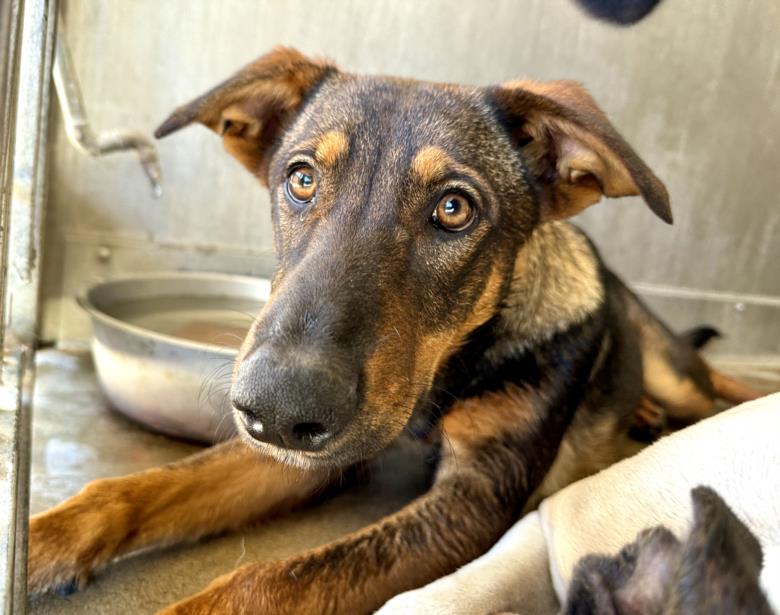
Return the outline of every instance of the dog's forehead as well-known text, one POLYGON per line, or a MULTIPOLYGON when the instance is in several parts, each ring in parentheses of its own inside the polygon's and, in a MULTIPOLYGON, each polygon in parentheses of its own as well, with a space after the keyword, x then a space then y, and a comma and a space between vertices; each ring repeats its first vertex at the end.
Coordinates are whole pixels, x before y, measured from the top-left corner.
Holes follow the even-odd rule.
POLYGON ((493 149, 498 133, 493 111, 479 88, 419 81, 394 77, 360 76, 340 74, 323 83, 311 99, 288 136, 293 142, 335 131, 341 132, 357 145, 367 147, 402 147, 410 153, 429 145, 436 145, 451 152, 462 151, 464 156, 476 157, 487 146, 493 149))

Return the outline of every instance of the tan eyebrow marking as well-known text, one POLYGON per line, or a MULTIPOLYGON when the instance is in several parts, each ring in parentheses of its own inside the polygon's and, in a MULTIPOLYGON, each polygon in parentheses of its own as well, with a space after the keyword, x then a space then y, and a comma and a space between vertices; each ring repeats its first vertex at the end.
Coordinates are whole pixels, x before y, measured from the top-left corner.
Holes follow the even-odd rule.
POLYGON ((347 137, 343 132, 336 130, 331 130, 322 135, 317 144, 315 150, 315 159, 321 164, 327 167, 332 167, 347 154, 349 147, 349 141, 347 137))
POLYGON ((424 146, 415 155, 411 163, 411 169, 423 182, 433 182, 443 177, 447 172, 457 165, 448 154, 440 148, 435 146, 424 146))

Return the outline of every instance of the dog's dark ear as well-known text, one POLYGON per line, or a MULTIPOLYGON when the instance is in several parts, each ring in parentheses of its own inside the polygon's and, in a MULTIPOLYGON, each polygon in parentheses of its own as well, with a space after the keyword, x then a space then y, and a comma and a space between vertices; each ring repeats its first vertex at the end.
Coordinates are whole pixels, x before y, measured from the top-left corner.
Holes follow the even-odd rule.
POLYGON ((669 584, 673 581, 681 546, 679 542, 668 529, 661 526, 642 531, 632 543, 628 544, 614 557, 592 555, 582 558, 575 568, 563 613, 567 615, 591 614, 596 615, 622 615, 632 613, 657 613, 661 611, 669 584))
POLYGON ((613 197, 641 195, 654 213, 667 223, 673 222, 667 189, 618 133, 582 86, 576 82, 566 81, 547 82, 517 81, 490 88, 489 93, 512 140, 522 151, 542 188, 542 220, 560 219, 575 215, 604 196, 613 197))
POLYGON ((692 491, 694 518, 693 527, 684 546, 676 587, 672 595, 671 612, 689 615, 704 613, 729 613, 746 612, 769 615, 771 611, 759 585, 759 579, 762 563, 762 550, 758 541, 748 529, 713 490, 705 487, 698 487, 692 491))
POLYGON ((691 555, 704 551, 708 551, 707 555, 719 554, 731 565, 739 563, 748 572, 757 578, 760 573, 762 562, 762 549, 757 539, 714 490, 708 487, 701 486, 692 490, 694 521, 692 529, 685 547, 685 553, 691 555))
POLYGON ((660 613, 670 585, 672 584, 680 556, 681 546, 676 537, 665 527, 659 526, 641 531, 635 542, 624 548, 620 555, 624 570, 629 564, 632 566, 630 575, 615 592, 614 599, 620 613, 660 613))
POLYGON ((605 556, 589 555, 581 559, 575 567, 564 607, 560 610, 560 615, 619 615, 613 600, 615 577, 619 574, 617 560, 605 556))
POLYGON ((174 111, 155 131, 155 137, 163 137, 194 122, 200 123, 222 136, 225 149, 267 185, 268 153, 280 131, 297 112, 309 92, 336 68, 324 61, 310 59, 293 48, 276 48, 245 67, 229 79, 187 104, 174 111))

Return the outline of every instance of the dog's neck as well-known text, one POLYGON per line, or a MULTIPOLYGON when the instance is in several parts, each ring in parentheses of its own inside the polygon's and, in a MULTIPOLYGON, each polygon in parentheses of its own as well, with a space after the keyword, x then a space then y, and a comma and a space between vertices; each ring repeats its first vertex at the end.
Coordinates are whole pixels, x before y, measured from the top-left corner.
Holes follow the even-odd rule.
POLYGON ((583 233, 569 223, 551 222, 537 228, 518 253, 508 291, 496 315, 472 333, 465 345, 448 360, 444 368, 436 377, 430 391, 418 401, 410 426, 411 433, 425 434, 432 426, 437 417, 446 412, 454 400, 503 387, 508 382, 537 378, 536 352, 555 336, 577 328, 583 330, 572 335, 584 341, 598 335, 599 319, 594 317, 600 310, 604 301, 604 290, 597 252, 583 233))
POLYGON ((550 222, 537 227, 518 253, 508 291, 497 316, 496 330, 498 343, 490 352, 500 354, 508 349, 503 347, 511 344, 513 353, 517 352, 517 347, 529 347, 549 339, 555 334, 580 323, 595 312, 604 301, 604 290, 600 272, 600 264, 595 249, 581 230, 566 222, 550 222))

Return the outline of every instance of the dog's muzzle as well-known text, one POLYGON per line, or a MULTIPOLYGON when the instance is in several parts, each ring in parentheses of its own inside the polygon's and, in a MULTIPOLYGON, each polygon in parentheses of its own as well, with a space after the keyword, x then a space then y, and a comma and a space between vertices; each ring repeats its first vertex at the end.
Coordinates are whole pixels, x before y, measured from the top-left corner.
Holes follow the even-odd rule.
POLYGON ((358 402, 357 377, 351 378, 331 362, 307 352, 275 348, 269 344, 257 348, 241 362, 231 392, 231 402, 246 433, 256 440, 283 448, 301 451, 320 451, 339 435, 355 416, 358 402))

